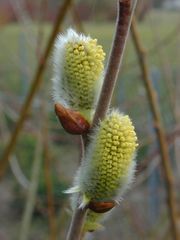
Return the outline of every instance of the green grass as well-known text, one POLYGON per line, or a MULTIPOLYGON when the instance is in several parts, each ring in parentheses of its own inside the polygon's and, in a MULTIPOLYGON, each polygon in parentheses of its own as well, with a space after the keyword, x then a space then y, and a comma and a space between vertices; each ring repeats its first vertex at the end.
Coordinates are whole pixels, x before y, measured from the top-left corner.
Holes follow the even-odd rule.
MULTIPOLYGON (((162 39, 168 35, 175 27, 179 20, 178 13, 174 12, 154 11, 152 11, 146 18, 142 23, 139 23, 139 30, 141 34, 142 40, 144 42, 144 46, 148 49, 149 49, 156 44, 154 34, 159 35, 159 38, 162 39)), ((108 52, 114 32, 114 23, 104 23, 100 22, 102 23, 89 23, 85 24, 85 26, 86 32, 90 33, 94 38, 95 36, 104 47, 106 51, 107 52, 108 52)), ((134 59, 134 55, 132 45, 130 40, 126 50, 126 60, 134 59)), ((172 51, 173 46, 168 46, 168 50, 170 48, 172 51)))
MULTIPOLYGON (((18 93, 20 93, 25 89, 22 85, 28 83, 32 77, 37 63, 36 50, 36 39, 38 32, 38 27, 36 24, 24 26, 15 24, 11 24, 0 28, 0 35, 1 33, 0 44, 1 47, 0 56, 1 69, 0 67, 1 78, 0 87, 3 89, 18 93)), ((139 24, 139 30, 141 34, 144 45, 149 50, 156 42, 155 35, 158 35, 158 39, 162 39, 168 35, 175 27, 179 20, 178 13, 174 12, 152 11, 146 18, 144 22, 139 24)), ((109 51, 114 32, 114 23, 108 22, 89 22, 84 24, 84 27, 87 33, 93 37, 98 39, 99 43, 103 45, 103 46, 108 56, 109 51)), ((170 44, 164 47, 170 61, 174 64, 177 63, 176 53, 175 40, 170 44)), ((128 63, 136 59, 130 39, 129 40, 125 53, 124 64, 128 63)), ((52 26, 46 24, 44 27, 44 32, 45 40, 47 40, 49 34, 52 26)), ((154 55, 149 58, 150 64, 158 64, 159 60, 155 53, 154 55)), ((177 39, 175 35, 173 39, 177 39)))
MULTIPOLYGON (((6 91, 20 95, 27 90, 29 83, 33 76, 37 63, 37 55, 36 55, 38 28, 36 24, 24 26, 16 24, 12 24, 0 28, 0 35, 1 33, 0 44, 1 48, 0 55, 0 61, 1 65, 0 72, 0 88, 6 91)), ((153 11, 146 17, 145 21, 139 24, 139 29, 144 46, 149 49, 156 44, 157 40, 163 39, 165 37, 175 28, 179 20, 178 13, 174 12, 153 11)), ((94 21, 84 23, 84 27, 87 33, 91 35, 93 38, 97 38, 99 43, 102 44, 108 57, 109 51, 114 32, 115 24, 110 22, 92 22, 94 21)), ((166 46, 163 46, 163 50, 166 56, 168 56, 169 61, 175 66, 177 65, 177 53, 176 55, 177 34, 171 43, 166 46)), ((136 57, 130 37, 128 43, 125 53, 123 64, 127 64, 135 61, 136 57)), ((149 61, 151 65, 155 65, 157 66, 161 64, 157 53, 149 56, 149 61)), ((44 30, 44 40, 42 45, 44 45, 50 33, 52 26, 45 24, 43 28, 44 30)), ((133 68, 125 71, 122 77, 128 78, 137 74, 137 70, 133 68)))

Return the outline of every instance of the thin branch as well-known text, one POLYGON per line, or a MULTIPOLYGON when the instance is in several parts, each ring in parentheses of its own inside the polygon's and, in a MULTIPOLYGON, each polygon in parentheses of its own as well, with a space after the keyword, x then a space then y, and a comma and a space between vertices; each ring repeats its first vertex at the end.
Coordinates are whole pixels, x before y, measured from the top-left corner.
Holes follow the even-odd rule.
MULTIPOLYGON (((84 223, 84 222, 86 215, 87 209, 86 207, 82 209, 81 207, 80 209, 78 204, 74 212, 72 217, 70 226, 68 231, 66 240, 81 240, 82 234, 82 230, 84 223)), ((86 138, 88 136, 80 136, 80 158, 79 162, 80 164, 84 157, 85 148, 86 140, 86 138)))
MULTIPOLYGON (((128 35, 132 17, 135 8, 136 0, 131 11, 131 0, 118 0, 117 18, 116 25, 116 30, 111 52, 108 63, 103 85, 98 103, 92 125, 92 129, 98 124, 99 120, 103 119, 107 111, 110 104, 113 92, 119 71, 120 66, 122 61, 124 51, 128 35)), ((77 207, 74 212, 69 230, 67 236, 67 240, 80 240, 83 234, 81 234, 87 210, 86 208, 82 209, 77 207)), ((89 139, 87 135, 83 136, 82 135, 85 148, 89 139)))
POLYGON ((22 128, 26 118, 26 116, 29 110, 32 103, 34 97, 42 81, 42 76, 45 70, 46 65, 48 58, 50 54, 60 27, 64 19, 68 9, 71 4, 72 0, 65 0, 62 6, 59 10, 56 22, 53 29, 43 56, 41 58, 34 78, 32 82, 32 84, 30 88, 21 111, 20 116, 15 128, 14 132, 13 132, 9 141, 6 148, 5 147, 4 153, 0 162, 0 178, 2 178, 8 165, 8 160, 16 144, 17 139, 20 132, 22 128))
POLYGON ((59 233, 58 235, 59 239, 65 239, 65 233, 66 235, 65 230, 66 226, 68 223, 68 217, 66 217, 70 214, 69 211, 69 206, 66 200, 63 200, 62 202, 60 211, 58 215, 57 214, 58 229, 60 229, 59 233))
POLYGON ((142 73, 142 79, 144 83, 148 98, 152 114, 153 115, 156 132, 159 143, 161 154, 162 167, 163 169, 166 187, 167 193, 167 201, 170 218, 173 237, 173 239, 178 240, 179 238, 178 227, 178 223, 176 215, 177 211, 175 194, 173 174, 172 172, 168 150, 168 146, 165 135, 164 129, 161 122, 161 117, 159 109, 155 91, 153 87, 149 72, 148 64, 147 61, 147 57, 144 49, 143 49, 139 34, 137 30, 137 27, 135 19, 133 19, 131 30, 133 42, 136 50, 140 66, 142 73))
POLYGON ((113 92, 117 79, 122 60, 128 36, 130 26, 131 22, 131 18, 133 14, 135 6, 131 12, 131 2, 130 0, 126 0, 122 1, 118 0, 118 8, 117 15, 118 13, 116 24, 116 30, 109 59, 107 67, 103 84, 101 92, 94 117, 92 127, 96 126, 98 124, 99 120, 103 119, 109 107, 111 100, 113 92))
POLYGON ((85 208, 81 209, 83 208, 77 208, 72 217, 71 225, 70 226, 66 240, 80 240, 81 235, 84 222, 86 215, 87 209, 85 208))

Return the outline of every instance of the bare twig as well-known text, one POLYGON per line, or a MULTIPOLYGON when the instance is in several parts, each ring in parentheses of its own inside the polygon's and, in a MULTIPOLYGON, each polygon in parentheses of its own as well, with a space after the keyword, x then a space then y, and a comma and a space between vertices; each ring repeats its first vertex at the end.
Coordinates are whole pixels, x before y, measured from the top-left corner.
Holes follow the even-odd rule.
POLYGON ((157 97, 156 99, 155 91, 153 88, 152 83, 149 72, 146 54, 144 49, 143 49, 142 45, 137 28, 135 18, 132 23, 132 27, 131 30, 133 42, 136 50, 140 66, 142 73, 142 79, 144 83, 147 94, 148 97, 151 110, 154 120, 155 127, 157 136, 159 143, 161 154, 162 167, 163 167, 165 181, 167 192, 167 201, 169 212, 171 224, 172 229, 173 239, 177 240, 179 239, 178 228, 177 220, 176 215, 177 211, 176 210, 176 202, 174 186, 173 181, 174 181, 173 176, 172 170, 171 168, 169 155, 168 151, 168 147, 165 135, 164 129, 161 122, 161 118, 158 106, 157 97))
POLYGON ((61 231, 59 231, 58 235, 59 239, 65 239, 65 237, 64 237, 66 233, 65 231, 66 227, 66 226, 68 223, 68 217, 67 217, 69 214, 69 210, 68 208, 69 206, 66 200, 63 200, 62 202, 61 209, 58 215, 57 214, 58 229, 59 229, 60 227, 61 231))
POLYGON ((72 1, 73 0, 65 0, 63 4, 58 13, 57 19, 46 47, 45 51, 43 55, 40 60, 37 70, 28 94, 25 101, 21 111, 20 116, 15 128, 14 132, 13 132, 11 137, 4 152, 2 159, 0 162, 0 178, 2 178, 4 174, 8 164, 8 160, 15 146, 17 139, 18 136, 22 128, 28 112, 30 108, 31 104, 36 92, 40 85, 42 80, 42 76, 44 72, 47 61, 53 46, 56 37, 60 27, 63 21, 67 11, 72 1))
POLYGON ((71 223, 67 237, 67 240, 79 240, 82 235, 81 236, 84 221, 86 216, 87 209, 86 208, 80 209, 82 208, 77 208, 72 217, 72 219, 71 223))
POLYGON ((99 100, 97 106, 93 121, 93 127, 98 124, 99 120, 103 119, 107 111, 110 104, 113 92, 117 79, 120 67, 123 57, 124 50, 125 48, 129 30, 131 22, 131 1, 129 0, 126 0, 122 1, 118 1, 118 8, 117 15, 118 13, 116 24, 116 32, 114 38, 110 55, 107 67, 103 84, 99 100))
MULTIPOLYGON (((74 212, 72 217, 70 226, 68 231, 66 240, 81 240, 83 224, 85 219, 87 210, 86 207, 82 209, 81 207, 80 209, 78 204, 74 212)), ((80 159, 79 163, 81 162, 84 156, 85 149, 86 137, 80 136, 80 159)))
MULTIPOLYGON (((136 1, 131 12, 131 0, 118 0, 117 18, 116 27, 116 32, 115 34, 111 52, 108 63, 103 85, 98 103, 92 125, 92 129, 98 124, 99 120, 103 119, 107 111, 110 104, 114 88, 117 78, 119 70, 122 60, 127 38, 128 36, 131 20, 135 9, 136 1)), ((67 236, 67 240, 80 240, 82 237, 81 231, 82 229, 87 210, 86 208, 82 209, 77 207, 74 212, 69 230, 67 236)), ((88 136, 83 136, 84 145, 86 147, 88 140, 88 136)))

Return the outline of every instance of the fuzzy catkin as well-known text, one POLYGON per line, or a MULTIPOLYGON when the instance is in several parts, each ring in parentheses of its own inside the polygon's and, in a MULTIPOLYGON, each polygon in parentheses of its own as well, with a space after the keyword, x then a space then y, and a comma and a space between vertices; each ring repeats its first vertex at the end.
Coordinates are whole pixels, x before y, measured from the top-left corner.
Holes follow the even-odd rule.
POLYGON ((71 42, 67 44, 65 56, 64 76, 65 76, 63 80, 65 85, 67 84, 69 88, 69 91, 74 98, 75 101, 77 101, 80 108, 89 108, 93 105, 94 99, 94 93, 96 85, 95 83, 98 79, 103 69, 103 65, 102 61, 104 60, 104 54, 101 46, 97 45, 97 39, 92 40, 92 39, 86 42, 80 41, 75 44, 71 42))
MULTIPOLYGON (((91 142, 84 160, 77 173, 75 179, 74 187, 67 192, 71 193, 76 192, 71 198, 72 207, 77 205, 77 192, 79 192, 82 199, 80 205, 80 207, 87 205, 92 201, 99 203, 105 201, 107 202, 114 201, 118 203, 124 193, 128 188, 134 177, 135 167, 135 162, 134 158, 137 145, 137 139, 133 124, 128 116, 112 110, 105 118, 96 129, 92 137, 91 142)), ((98 213, 88 209, 83 230, 84 232, 97 230, 102 228, 101 223, 105 216, 109 216, 109 213, 98 213)))
POLYGON ((54 72, 53 83, 54 101, 63 104, 64 106, 80 112, 86 119, 90 121, 92 117, 92 113, 94 110, 94 106, 96 103, 101 86, 104 67, 103 63, 105 55, 103 51, 102 46, 98 45, 96 39, 92 39, 81 34, 79 36, 73 29, 69 29, 66 34, 59 36, 57 40, 55 45, 54 56, 54 72))
POLYGON ((80 190, 86 199, 98 201, 107 200, 118 199, 118 194, 128 187, 128 183, 132 181, 135 164, 133 157, 136 149, 137 143, 136 144, 137 139, 136 134, 134 128, 130 119, 127 115, 123 115, 116 111, 113 111, 101 122, 93 138, 91 146, 90 146, 85 160, 79 171, 79 176, 78 183, 80 190))

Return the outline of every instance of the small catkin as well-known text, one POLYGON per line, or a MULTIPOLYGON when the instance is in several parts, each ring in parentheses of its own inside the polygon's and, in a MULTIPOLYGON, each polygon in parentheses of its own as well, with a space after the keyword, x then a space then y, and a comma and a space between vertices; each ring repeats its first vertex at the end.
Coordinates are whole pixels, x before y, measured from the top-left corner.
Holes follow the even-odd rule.
POLYGON ((104 68, 103 62, 105 57, 105 53, 103 51, 102 46, 98 45, 96 39, 92 39, 81 34, 79 35, 70 28, 65 35, 60 35, 56 42, 54 54, 54 71, 55 75, 53 79, 54 100, 72 109, 80 112, 86 119, 90 121, 92 117, 92 113, 94 109, 101 85, 104 68))

